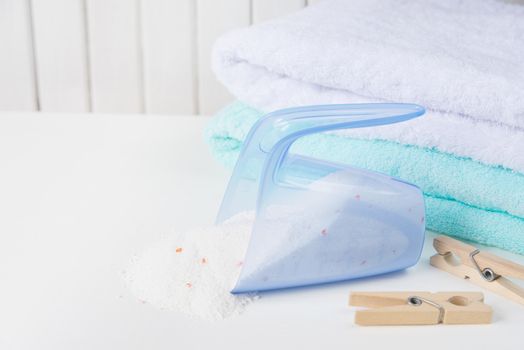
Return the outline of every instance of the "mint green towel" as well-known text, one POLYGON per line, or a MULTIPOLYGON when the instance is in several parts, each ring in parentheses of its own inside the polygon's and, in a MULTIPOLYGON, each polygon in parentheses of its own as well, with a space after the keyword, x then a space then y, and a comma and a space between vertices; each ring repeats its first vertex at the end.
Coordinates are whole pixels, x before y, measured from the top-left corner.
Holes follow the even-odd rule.
MULTIPOLYGON (((427 228, 431 230, 524 254, 524 174, 500 167, 486 165, 470 159, 456 156, 433 149, 400 144, 395 142, 380 140, 365 140, 330 134, 315 134, 300 139, 293 147, 293 152, 376 171, 400 178, 418 185, 425 194, 427 228)), ((226 166, 233 168, 248 131, 262 113, 240 102, 236 102, 219 113, 208 126, 206 137, 214 157, 226 166)))

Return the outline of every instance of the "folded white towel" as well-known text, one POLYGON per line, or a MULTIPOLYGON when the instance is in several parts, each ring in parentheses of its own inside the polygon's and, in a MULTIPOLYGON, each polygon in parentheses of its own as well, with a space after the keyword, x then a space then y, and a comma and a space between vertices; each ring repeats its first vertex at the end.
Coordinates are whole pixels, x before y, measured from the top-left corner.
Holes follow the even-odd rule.
POLYGON ((524 7, 487 0, 437 0, 415 1, 387 0, 336 0, 323 2, 286 17, 227 34, 217 42, 214 53, 214 68, 218 77, 237 98, 265 111, 296 105, 327 103, 349 103, 386 101, 419 103, 428 109, 427 117, 393 126, 347 131, 348 135, 369 138, 381 138, 428 147, 436 147, 444 151, 471 158, 489 164, 500 165, 524 172, 524 86, 524 7))

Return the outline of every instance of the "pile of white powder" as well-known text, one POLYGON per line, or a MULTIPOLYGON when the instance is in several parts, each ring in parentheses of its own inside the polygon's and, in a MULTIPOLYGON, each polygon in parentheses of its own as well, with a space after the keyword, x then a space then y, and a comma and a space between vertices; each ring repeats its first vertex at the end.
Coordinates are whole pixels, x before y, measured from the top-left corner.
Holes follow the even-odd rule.
POLYGON ((138 299, 162 309, 177 311, 190 316, 211 320, 221 319, 239 314, 244 310, 246 306, 258 297, 253 294, 234 295, 230 293, 242 268, 244 255, 248 245, 254 218, 254 213, 241 213, 220 225, 196 229, 185 233, 174 235, 158 242, 132 261, 130 268, 125 272, 124 277, 130 289, 138 299))

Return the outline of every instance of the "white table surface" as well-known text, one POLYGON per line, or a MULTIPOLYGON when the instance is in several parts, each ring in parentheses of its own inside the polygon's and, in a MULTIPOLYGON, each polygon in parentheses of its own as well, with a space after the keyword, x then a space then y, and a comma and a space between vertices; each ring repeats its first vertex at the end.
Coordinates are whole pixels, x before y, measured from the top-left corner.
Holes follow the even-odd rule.
MULTIPOLYGON (((347 306, 349 290, 420 290, 427 291, 480 290, 476 286, 429 266, 428 257, 432 252, 429 234, 424 255, 417 266, 404 272, 314 288, 267 293, 242 316, 217 323, 199 321, 137 302, 124 286, 121 275, 130 258, 163 235, 201 225, 212 223, 228 178, 228 172, 213 161, 203 140, 202 130, 208 119, 195 117, 112 115, 75 115, 4 113, 0 115, 0 349, 257 349, 470 349, 476 348, 524 349, 524 307, 486 291, 486 301, 495 309, 492 325, 393 327, 358 327, 353 324, 354 311, 347 306)), ((501 253, 522 263, 522 257, 507 253, 501 253)))

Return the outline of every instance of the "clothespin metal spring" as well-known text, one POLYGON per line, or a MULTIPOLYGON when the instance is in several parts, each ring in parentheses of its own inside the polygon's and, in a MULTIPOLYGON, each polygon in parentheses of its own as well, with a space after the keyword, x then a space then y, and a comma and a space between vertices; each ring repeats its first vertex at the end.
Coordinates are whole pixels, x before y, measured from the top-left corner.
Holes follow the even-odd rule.
POLYGON ((407 298, 407 300, 408 304, 414 306, 419 306, 423 304, 421 303, 426 303, 437 308, 439 310, 439 314, 438 321, 439 324, 443 322, 445 310, 443 306, 429 299, 417 296, 411 296, 407 298))
POLYGON ((475 258, 475 255, 479 254, 481 250, 477 249, 468 254, 478 272, 486 281, 491 282, 495 281, 496 279, 500 277, 500 275, 496 274, 492 269, 488 267, 488 268, 481 269, 475 258))

